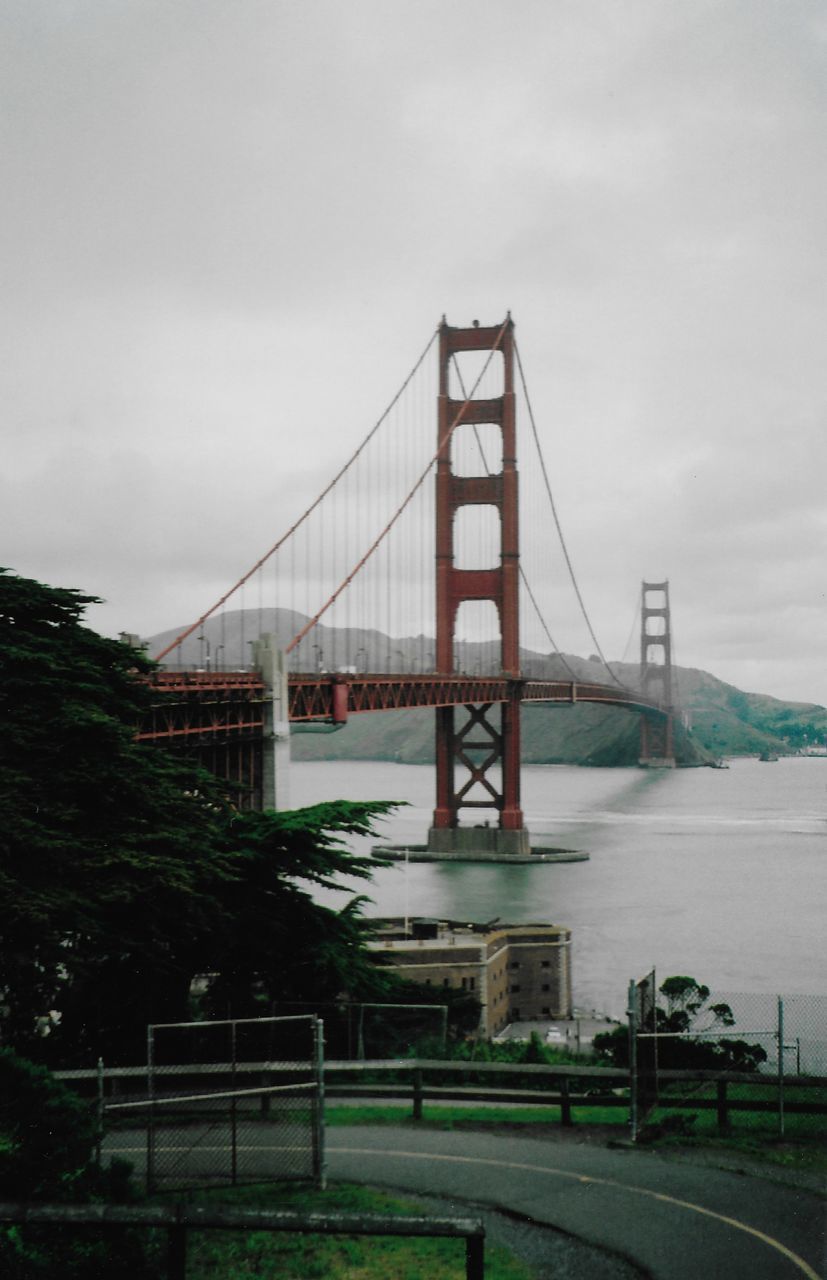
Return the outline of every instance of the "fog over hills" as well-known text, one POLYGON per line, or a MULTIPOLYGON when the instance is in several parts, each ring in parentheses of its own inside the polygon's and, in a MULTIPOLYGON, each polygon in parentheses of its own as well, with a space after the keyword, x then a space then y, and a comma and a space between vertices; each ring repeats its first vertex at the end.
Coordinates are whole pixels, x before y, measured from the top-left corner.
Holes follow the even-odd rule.
MULTIPOLYGON (((700 669, 675 667, 673 673, 674 699, 681 716, 675 730, 678 759, 687 764, 709 763, 721 756, 797 752, 827 743, 827 709, 811 703, 789 703, 761 694, 744 692, 700 669)), ((571 763, 608 766, 636 764, 638 753, 638 717, 622 709, 592 705, 556 706, 528 703, 523 710, 522 755, 526 763, 571 763)), ((308 734, 294 726, 293 751, 295 759, 378 759, 420 764, 433 760, 433 713, 428 709, 353 716, 345 727, 332 734, 308 734)), ((432 669, 435 642, 432 636, 393 637, 376 630, 333 628, 318 624, 291 654, 290 669, 308 671, 347 669, 360 672, 426 672, 432 669)), ((309 620, 292 610, 231 610, 210 619, 164 660, 164 666, 226 670, 250 667, 252 641, 261 633, 274 632, 286 645, 309 620)), ((527 677, 609 682, 609 676, 598 658, 521 650, 522 672, 527 677)), ((473 674, 494 674, 497 669, 497 643, 459 642, 456 648, 456 668, 473 674)), ((631 688, 640 685, 638 664, 610 663, 618 680, 631 688)), ((173 629, 145 640, 150 655, 157 655, 180 634, 173 629)))

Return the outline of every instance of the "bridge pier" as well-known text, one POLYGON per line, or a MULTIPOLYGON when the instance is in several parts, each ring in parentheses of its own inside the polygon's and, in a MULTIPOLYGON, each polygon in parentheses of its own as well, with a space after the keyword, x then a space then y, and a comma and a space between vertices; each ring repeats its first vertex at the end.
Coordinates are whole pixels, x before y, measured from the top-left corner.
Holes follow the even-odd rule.
POLYGON ((485 826, 445 828, 430 828, 427 849, 430 854, 439 854, 444 860, 473 860, 500 859, 504 857, 531 855, 529 831, 525 828, 509 830, 497 827, 485 826))
POLYGON ((254 661, 265 685, 264 720, 262 735, 262 760, 261 783, 263 810, 284 810, 290 807, 289 792, 290 754, 289 702, 286 654, 279 646, 277 637, 272 634, 265 634, 253 643, 254 661))

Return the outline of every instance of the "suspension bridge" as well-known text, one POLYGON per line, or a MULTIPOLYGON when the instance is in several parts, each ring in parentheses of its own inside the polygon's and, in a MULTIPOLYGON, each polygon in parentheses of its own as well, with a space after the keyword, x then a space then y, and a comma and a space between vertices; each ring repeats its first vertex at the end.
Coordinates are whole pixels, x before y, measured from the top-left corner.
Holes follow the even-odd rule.
POLYGON ((161 648, 152 680, 158 696, 139 738, 188 751, 236 790, 241 804, 266 808, 286 808, 290 725, 340 726, 357 714, 428 707, 435 710, 436 798, 428 849, 448 857, 481 847, 498 857, 531 852, 520 802, 520 716, 523 703, 591 703, 625 708, 640 718, 640 764, 674 766, 672 652, 668 582, 642 582, 639 688, 624 687, 605 658, 589 619, 560 525, 510 313, 500 325, 452 327, 443 319, 396 395, 344 465, 275 543, 197 620, 161 648), (547 618, 559 615, 562 585, 553 576, 550 548, 556 535, 569 583, 606 676, 605 682, 579 680, 552 637, 547 618), (542 672, 524 658, 537 650, 549 655, 542 672), (518 475, 518 446, 525 473, 518 475))

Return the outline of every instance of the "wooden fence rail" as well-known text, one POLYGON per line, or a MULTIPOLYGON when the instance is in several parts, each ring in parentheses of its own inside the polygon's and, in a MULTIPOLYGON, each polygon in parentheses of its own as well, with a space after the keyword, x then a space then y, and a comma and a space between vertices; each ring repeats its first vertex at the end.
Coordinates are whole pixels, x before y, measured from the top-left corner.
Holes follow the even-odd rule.
MULTIPOLYGON (((559 1107, 562 1127, 574 1124, 573 1109, 595 1107, 628 1108, 630 1077, 627 1069, 566 1064, 558 1065, 406 1059, 326 1062, 324 1070, 326 1098, 410 1099, 413 1119, 421 1120, 423 1104, 454 1101, 559 1107), (461 1083, 469 1077, 478 1077, 470 1084, 461 1083)), ((774 1098, 735 1097, 730 1087, 738 1085, 763 1090, 775 1088, 776 1077, 755 1072, 682 1070, 661 1070, 658 1077, 661 1090, 659 1106, 667 1109, 716 1110, 719 1130, 727 1130, 731 1111, 773 1112, 778 1109, 774 1098), (714 1086, 714 1096, 700 1097, 671 1090, 680 1084, 714 1086)), ((127 1096, 145 1097, 146 1067, 126 1067, 95 1070, 58 1071, 54 1074, 84 1093, 100 1087, 110 1101, 127 1096)), ((167 1088, 175 1081, 175 1091, 182 1093, 196 1081, 202 1089, 208 1077, 218 1089, 229 1076, 229 1068, 220 1064, 194 1063, 164 1068, 167 1088)), ((296 1069, 288 1063, 253 1062, 236 1065, 236 1076, 246 1076, 264 1089, 296 1069)), ((785 1111, 791 1114, 827 1115, 827 1104, 820 1095, 809 1099, 786 1099, 785 1111)), ((827 1091, 827 1079, 822 1077, 786 1076, 786 1089, 827 1091)))

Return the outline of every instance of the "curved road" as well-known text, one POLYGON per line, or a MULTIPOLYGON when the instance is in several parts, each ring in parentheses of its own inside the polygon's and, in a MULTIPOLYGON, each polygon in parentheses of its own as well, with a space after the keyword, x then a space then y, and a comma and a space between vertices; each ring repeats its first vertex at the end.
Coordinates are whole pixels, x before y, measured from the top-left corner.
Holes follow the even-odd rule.
POLYGON ((613 1149, 556 1140, 391 1126, 330 1128, 327 1133, 328 1174, 331 1178, 397 1188, 503 1208, 626 1257, 656 1280, 789 1280, 822 1280, 825 1276, 825 1232, 827 1201, 815 1192, 777 1185, 768 1179, 696 1165, 649 1151, 613 1149))

